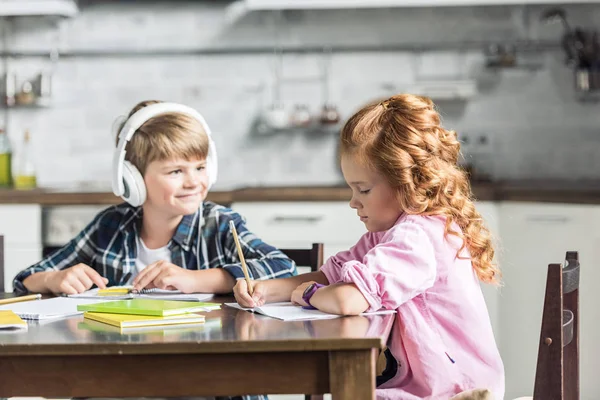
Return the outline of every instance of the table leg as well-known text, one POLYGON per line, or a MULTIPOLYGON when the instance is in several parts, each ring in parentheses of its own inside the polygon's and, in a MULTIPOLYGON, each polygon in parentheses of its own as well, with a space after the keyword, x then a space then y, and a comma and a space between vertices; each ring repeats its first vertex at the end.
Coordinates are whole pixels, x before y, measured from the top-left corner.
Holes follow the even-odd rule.
POLYGON ((375 400, 375 369, 376 365, 377 349, 371 349, 369 350, 337 351, 331 351, 329 354, 329 366, 330 388, 333 400, 375 400))

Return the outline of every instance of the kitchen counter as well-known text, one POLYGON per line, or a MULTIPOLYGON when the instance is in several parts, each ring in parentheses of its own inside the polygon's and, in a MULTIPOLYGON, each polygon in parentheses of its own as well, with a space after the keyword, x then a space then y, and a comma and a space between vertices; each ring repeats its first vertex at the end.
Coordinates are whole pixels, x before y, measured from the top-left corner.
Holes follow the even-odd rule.
MULTIPOLYGON (((535 181, 473 183, 472 188, 476 199, 483 201, 515 201, 583 204, 600 204, 600 181, 572 182, 535 181)), ((344 186, 317 186, 313 187, 260 187, 244 188, 226 191, 213 191, 209 193, 208 200, 227 205, 236 202, 303 201, 349 201, 351 193, 350 189, 344 186)), ((1 189, 0 194, 0 204, 38 204, 46 206, 59 205, 108 205, 121 203, 121 199, 109 192, 99 191, 54 190, 50 189, 19 190, 1 189)))

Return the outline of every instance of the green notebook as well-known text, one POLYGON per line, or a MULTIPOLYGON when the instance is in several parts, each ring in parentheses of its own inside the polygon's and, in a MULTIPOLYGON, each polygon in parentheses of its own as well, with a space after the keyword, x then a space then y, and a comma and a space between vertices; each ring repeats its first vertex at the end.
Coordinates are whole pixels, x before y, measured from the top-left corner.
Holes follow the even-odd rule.
POLYGON ((191 302, 147 299, 138 298, 134 299, 124 300, 86 304, 77 305, 77 311, 87 311, 105 313, 127 314, 157 316, 168 316, 188 313, 208 311, 220 308, 220 305, 215 303, 191 302))

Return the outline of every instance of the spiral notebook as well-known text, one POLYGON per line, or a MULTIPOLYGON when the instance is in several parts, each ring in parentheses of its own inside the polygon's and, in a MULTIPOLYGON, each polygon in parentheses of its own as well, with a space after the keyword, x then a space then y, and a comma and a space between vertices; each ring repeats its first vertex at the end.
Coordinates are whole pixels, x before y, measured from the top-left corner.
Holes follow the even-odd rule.
POLYGON ((26 302, 14 303, 0 306, 0 310, 11 310, 21 318, 28 320, 39 320, 63 318, 84 313, 77 310, 77 306, 86 304, 95 303, 102 301, 106 301, 106 299, 80 299, 65 297, 56 297, 47 299, 26 302))
POLYGON ((121 286, 117 287, 112 287, 105 289, 93 289, 79 294, 69 295, 70 298, 91 299, 118 300, 124 300, 138 298, 158 299, 163 300, 190 301, 202 302, 210 299, 215 295, 210 293, 193 293, 187 294, 177 290, 167 290, 155 288, 149 289, 143 289, 138 292, 132 292, 132 286, 121 286))

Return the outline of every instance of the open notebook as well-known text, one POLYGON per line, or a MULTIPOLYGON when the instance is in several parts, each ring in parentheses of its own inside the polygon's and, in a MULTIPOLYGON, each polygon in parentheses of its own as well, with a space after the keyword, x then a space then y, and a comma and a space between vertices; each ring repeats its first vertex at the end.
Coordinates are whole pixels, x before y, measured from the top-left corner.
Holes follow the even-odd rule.
POLYGON ((40 320, 60 318, 81 314, 83 313, 77 310, 78 305, 93 303, 97 302, 101 299, 76 299, 65 297, 57 297, 53 298, 16 303, 8 304, 0 306, 0 310, 11 310, 21 318, 29 320, 40 320))
MULTIPOLYGON (((242 310, 249 311, 285 321, 330 319, 342 317, 341 315, 326 313, 318 310, 310 309, 305 309, 290 302, 281 302, 277 303, 266 304, 260 307, 254 308, 246 308, 242 307, 237 303, 225 303, 225 305, 242 310)), ((373 312, 363 313, 360 315, 392 314, 396 312, 395 310, 381 310, 373 312)))
POLYGON ((72 298, 82 298, 110 300, 123 300, 137 298, 143 298, 167 300, 188 301, 193 301, 202 302, 210 299, 215 295, 208 293, 199 293, 185 294, 178 290, 148 289, 144 289, 139 293, 129 293, 133 286, 122 286, 118 287, 111 287, 107 290, 103 290, 96 288, 79 294, 69 295, 72 298))

